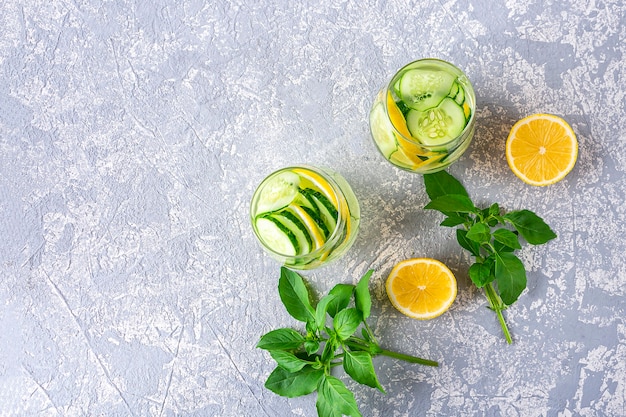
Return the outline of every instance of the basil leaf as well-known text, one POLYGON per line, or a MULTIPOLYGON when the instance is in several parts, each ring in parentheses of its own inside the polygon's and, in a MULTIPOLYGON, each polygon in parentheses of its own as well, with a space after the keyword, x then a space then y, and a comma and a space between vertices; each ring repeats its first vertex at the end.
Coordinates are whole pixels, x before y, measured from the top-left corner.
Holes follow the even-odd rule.
POLYGON ((316 369, 306 364, 300 371, 294 373, 290 372, 279 366, 276 367, 265 382, 265 387, 278 395, 291 398, 306 395, 315 391, 324 374, 324 369, 316 369))
POLYGON ((322 362, 326 363, 334 358, 336 351, 339 345, 337 341, 337 336, 335 332, 330 331, 331 334, 328 340, 326 341, 321 357, 322 362))
POLYGON ((476 212, 476 208, 470 198, 466 196, 457 194, 448 194, 446 195, 440 196, 433 199, 423 209, 437 210, 445 214, 446 213, 454 212, 467 213, 471 213, 476 212))
POLYGON ((499 292, 503 302, 507 305, 513 304, 526 287, 527 282, 525 269, 521 260, 513 254, 508 252, 495 254, 495 274, 499 292))
POLYGON ((321 299, 317 305, 315 312, 315 321, 318 329, 323 329, 325 325, 328 306, 330 302, 334 300, 336 296, 332 294, 328 294, 321 299))
POLYGON ((491 238, 490 229, 488 226, 482 223, 476 223, 467 231, 466 238, 475 242, 481 244, 489 242, 491 238))
POLYGON ((379 382, 373 366, 372 357, 368 352, 360 351, 351 352, 346 350, 344 353, 343 367, 347 374, 351 376, 356 382, 378 389, 382 392, 385 392, 379 382))
POLYGON ((457 229, 456 234, 457 240, 460 246, 469 251, 472 255, 476 257, 480 257, 480 245, 476 242, 467 238, 467 231, 461 229, 457 229))
POLYGON ((301 276, 285 267, 281 267, 281 274, 278 288, 280 297, 288 313, 294 318, 302 322, 315 322, 315 313, 309 299, 309 294, 307 289, 301 276))
POLYGON ((335 331, 337 335, 340 340, 344 340, 352 336, 362 321, 361 313, 355 308, 348 308, 338 312, 333 321, 333 326, 335 331))
POLYGON ((443 170, 433 173, 424 175, 424 182, 427 193, 431 200, 445 195, 452 194, 462 195, 468 197, 468 193, 460 182, 450 174, 443 170))
POLYGON ((453 214, 451 214, 443 220, 440 224, 440 226, 449 227, 454 227, 464 223, 467 219, 461 216, 453 214))
POLYGON ((521 249, 521 245, 519 241, 518 235, 511 231, 506 229, 499 229, 493 232, 493 236, 495 240, 500 243, 509 248, 516 249, 521 249))
POLYGON ((468 272, 471 280, 476 286, 476 287, 480 288, 484 286, 490 282, 495 278, 492 271, 493 262, 483 262, 481 263, 475 263, 471 265, 468 272))
POLYGON ((272 350, 268 352, 277 363, 281 367, 291 373, 297 372, 301 370, 304 366, 309 364, 308 361, 302 359, 298 357, 291 353, 280 350, 272 350))
POLYGON ((366 328, 362 328, 361 331, 361 332, 363 339, 369 342, 372 342, 372 338, 371 338, 369 333, 366 328))
POLYGON ((494 216, 498 216, 500 212, 500 208, 498 203, 493 203, 489 208, 489 212, 488 210, 489 215, 494 216))
POLYGON ((362 321, 368 318, 371 312, 371 298, 368 285, 369 285, 369 281, 374 271, 369 269, 366 274, 361 278, 355 288, 355 305, 357 309, 362 315, 362 321))
POLYGON ((340 311, 344 309, 348 306, 354 290, 355 290, 355 286, 350 284, 338 284, 329 291, 329 294, 335 295, 335 298, 328 304, 327 311, 330 316, 333 317, 340 311))
POLYGON ((319 351, 320 345, 319 341, 315 340, 308 340, 304 342, 304 347, 307 354, 312 355, 313 355, 319 351))
POLYGON ((261 337, 261 338, 257 345, 257 348, 268 350, 293 350, 297 349, 305 342, 305 338, 299 333, 294 330, 287 328, 281 328, 269 332, 261 337))
POLYGON ((353 394, 340 379, 326 374, 319 382, 317 399, 316 403, 316 407, 319 417, 339 417, 343 416, 356 417, 362 417, 353 394))
POLYGON ((543 244, 557 237, 557 236, 541 218, 531 211, 527 210, 520 210, 518 211, 511 211, 503 216, 505 220, 509 221, 528 243, 535 245, 543 244))

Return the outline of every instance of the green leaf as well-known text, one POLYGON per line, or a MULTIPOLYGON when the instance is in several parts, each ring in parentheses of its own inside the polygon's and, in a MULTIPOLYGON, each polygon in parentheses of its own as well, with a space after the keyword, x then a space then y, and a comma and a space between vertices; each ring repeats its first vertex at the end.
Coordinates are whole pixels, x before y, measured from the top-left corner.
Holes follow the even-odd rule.
POLYGON ((315 322, 315 312, 310 302, 308 291, 301 276, 285 267, 281 267, 281 274, 278 288, 280 297, 288 313, 294 318, 302 322, 315 322))
POLYGON ((299 372, 291 373, 278 365, 266 380, 265 387, 278 395, 291 398, 310 394, 316 390, 320 381, 324 375, 324 369, 316 369, 306 364, 299 372))
POLYGON ((308 361, 302 359, 289 352, 287 352, 280 350, 270 350, 269 352, 272 357, 277 363, 281 367, 289 372, 293 373, 299 371, 305 366, 309 364, 308 361))
POLYGON ((494 216, 498 216, 500 212, 500 208, 498 203, 493 203, 489 208, 489 215, 494 216))
POLYGON ((351 352, 346 350, 344 353, 343 367, 347 374, 351 376, 356 382, 378 389, 382 392, 385 392, 379 382, 375 371, 370 353, 363 351, 357 351, 351 352))
POLYGON ((327 294, 329 295, 324 296, 317 305, 315 312, 316 321, 317 327, 320 330, 324 328, 326 321, 326 316, 329 303, 334 300, 336 296, 332 294, 327 294))
POLYGON ((511 211, 503 216, 505 220, 509 221, 528 243, 535 245, 543 244, 557 237, 557 236, 541 218, 531 211, 527 210, 511 211))
POLYGON ((355 308, 348 308, 338 312, 333 321, 333 326, 335 331, 337 335, 340 340, 345 340, 354 334, 354 333, 362 321, 361 313, 355 308))
POLYGON ((493 236, 496 241, 502 244, 507 247, 514 249, 521 249, 521 244, 520 246, 518 235, 511 231, 506 229, 498 229, 493 232, 493 236))
POLYGON ((469 251, 472 255, 476 257, 480 257, 480 245, 476 242, 467 238, 467 231, 461 229, 457 229, 456 232, 457 240, 460 246, 469 251))
POLYGON ((372 338, 369 333, 367 329, 365 327, 361 329, 362 336, 364 339, 365 340, 369 342, 372 342, 372 338))
POLYGON ((340 344, 337 341, 337 337, 336 333, 332 331, 328 333, 332 333, 327 341, 326 341, 321 357, 322 362, 326 363, 331 360, 335 357, 335 352, 340 344))
POLYGON ((452 175, 445 171, 437 171, 439 172, 424 175, 424 180, 426 191, 431 200, 445 195, 452 194, 462 195, 468 197, 469 195, 461 183, 452 175))
POLYGON ((268 350, 293 350, 297 349, 305 342, 305 338, 301 334, 290 328, 281 328, 269 332, 261 337, 261 338, 257 345, 257 348, 268 350))
POLYGON ((329 294, 335 295, 335 297, 329 304, 327 310, 328 314, 333 317, 340 311, 346 308, 350 302, 353 293, 355 289, 355 286, 350 284, 338 284, 330 290, 329 294))
POLYGON ((316 407, 319 417, 340 417, 344 416, 355 417, 362 417, 353 394, 345 385, 342 381, 335 377, 326 374, 319 382, 317 399, 316 403, 316 407))
POLYGON ((476 263, 470 266, 468 273, 472 281, 476 286, 476 287, 480 288, 492 281, 495 277, 493 273, 493 258, 488 258, 484 262, 476 263))
POLYGON ((437 210, 445 214, 450 212, 471 213, 476 212, 476 209, 471 199, 467 196, 456 194, 449 194, 440 196, 433 199, 423 209, 437 210))
POLYGON ((369 281, 374 271, 372 270, 368 270, 365 275, 361 278, 355 288, 355 305, 357 309, 362 315, 362 321, 368 318, 371 312, 371 298, 368 285, 369 285, 369 281))
POLYGON ((496 253, 495 258, 495 274, 499 292, 502 299, 505 305, 510 305, 515 302, 526 287, 527 284, 525 268, 521 260, 513 254, 508 252, 496 253))
POLYGON ((449 227, 453 227, 457 226, 466 222, 467 218, 463 217, 459 215, 451 214, 443 220, 440 224, 440 226, 449 227))
POLYGON ((316 340, 308 340, 304 342, 304 347, 307 354, 312 355, 318 352, 320 347, 320 342, 316 340))
POLYGON ((476 223, 467 231, 466 238, 475 242, 479 244, 488 243, 491 239, 490 228, 486 225, 482 223, 476 223))

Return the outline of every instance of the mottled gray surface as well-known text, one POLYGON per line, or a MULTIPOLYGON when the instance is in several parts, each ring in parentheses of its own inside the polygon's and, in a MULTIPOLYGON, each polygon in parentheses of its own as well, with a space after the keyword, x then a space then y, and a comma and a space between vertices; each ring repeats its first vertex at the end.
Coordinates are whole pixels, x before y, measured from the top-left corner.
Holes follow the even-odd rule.
POLYGON ((363 416, 626 416, 626 195, 626 5, 621 1, 366 1, 134 1, 5 0, 0 3, 0 416, 312 416, 316 397, 281 398, 262 387, 274 363, 254 345, 264 331, 293 324, 277 296, 278 265, 261 251, 251 232, 246 210, 254 188, 266 174, 287 164, 306 163, 337 169, 352 185, 362 206, 362 228, 354 246, 339 263, 305 274, 318 294, 341 282, 353 282, 372 267, 373 329, 385 347, 441 361, 437 370, 378 357, 374 364, 387 394, 351 383, 363 416), (395 70, 414 59, 431 56, 446 59, 462 68, 473 82, 477 97, 477 134, 467 154, 451 168, 479 203, 499 201, 504 209, 532 208, 554 228, 560 238, 542 247, 525 247, 521 254, 528 271, 528 289, 506 315, 516 343, 508 347, 483 295, 468 284, 469 257, 456 246, 452 230, 438 228, 439 215, 421 210, 426 201, 421 177, 395 169, 379 156, 369 136, 366 115, 376 91, 395 70), (564 181, 543 189, 525 185, 510 172, 504 156, 505 137, 515 120, 538 111, 564 116, 578 135, 580 150, 577 166, 564 181), (397 314, 385 296, 383 281, 395 262, 414 256, 435 257, 447 263, 458 277, 459 295, 449 313, 422 323, 397 314))

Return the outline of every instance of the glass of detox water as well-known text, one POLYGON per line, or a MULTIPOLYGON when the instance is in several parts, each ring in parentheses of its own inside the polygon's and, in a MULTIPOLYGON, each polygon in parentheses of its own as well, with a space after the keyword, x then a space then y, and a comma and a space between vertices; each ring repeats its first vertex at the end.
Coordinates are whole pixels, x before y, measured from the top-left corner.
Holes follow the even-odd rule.
POLYGON ((261 245, 271 256, 289 268, 298 269, 313 269, 327 264, 343 255, 353 243, 358 231, 360 220, 360 209, 357 199, 349 185, 343 177, 334 171, 306 165, 283 168, 267 176, 256 189, 251 202, 250 213, 253 230, 261 245))
POLYGON ((395 166, 413 172, 425 174, 442 170, 460 157, 468 147, 473 137, 475 126, 475 93, 467 76, 455 66, 443 60, 429 58, 415 61, 401 68, 377 95, 370 112, 369 122, 372 136, 379 150, 385 158, 395 166))

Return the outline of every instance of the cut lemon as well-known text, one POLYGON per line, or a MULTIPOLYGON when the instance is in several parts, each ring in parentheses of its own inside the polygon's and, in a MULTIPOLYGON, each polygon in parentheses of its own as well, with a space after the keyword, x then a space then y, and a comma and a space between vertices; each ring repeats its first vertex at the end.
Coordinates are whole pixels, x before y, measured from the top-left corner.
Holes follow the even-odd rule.
POLYGON ((572 170, 576 162, 578 153, 578 145, 575 133, 566 121, 557 116, 546 114, 535 114, 519 120, 512 128, 506 142, 506 159, 513 173, 522 180, 530 185, 543 186, 555 183, 561 180, 572 170))
POLYGON ((403 157, 411 162, 404 162, 401 157, 396 157, 397 160, 408 165, 412 163, 419 164, 423 161, 416 156, 424 154, 424 150, 409 141, 412 136, 408 128, 406 119, 393 99, 391 92, 388 92, 387 99, 387 111, 391 122, 393 126, 400 135, 399 138, 394 132, 398 146, 398 150, 401 151, 403 157))
POLYGON ((400 133, 408 138, 412 137, 408 129, 406 121, 404 116, 398 107, 393 98, 391 92, 388 92, 387 99, 387 109, 389 116, 389 118, 393 125, 398 131, 400 133))
POLYGON ((438 260, 426 258, 414 258, 401 261, 393 268, 386 281, 386 291, 393 306, 402 313, 412 318, 423 320, 435 318, 447 311, 457 296, 457 285, 455 277, 448 267, 438 260))

